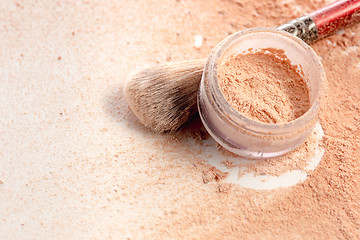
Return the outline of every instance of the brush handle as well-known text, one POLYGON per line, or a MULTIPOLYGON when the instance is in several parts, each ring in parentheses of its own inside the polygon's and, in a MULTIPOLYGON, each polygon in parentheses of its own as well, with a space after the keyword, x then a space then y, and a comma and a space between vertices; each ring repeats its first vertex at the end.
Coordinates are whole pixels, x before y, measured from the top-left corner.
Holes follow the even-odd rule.
POLYGON ((289 22, 283 25, 278 27, 278 29, 284 30, 300 38, 309 44, 314 42, 331 34, 337 30, 345 26, 359 22, 360 22, 360 0, 341 0, 313 12, 309 14, 296 19, 289 22))

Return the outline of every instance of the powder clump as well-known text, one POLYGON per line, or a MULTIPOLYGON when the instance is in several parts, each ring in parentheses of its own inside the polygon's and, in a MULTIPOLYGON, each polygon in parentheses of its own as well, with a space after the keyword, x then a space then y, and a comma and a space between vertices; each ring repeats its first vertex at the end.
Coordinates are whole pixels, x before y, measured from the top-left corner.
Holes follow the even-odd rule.
POLYGON ((265 123, 285 123, 296 119, 304 114, 310 107, 309 90, 307 86, 306 81, 299 71, 297 66, 292 65, 290 61, 283 52, 283 50, 271 48, 267 48, 254 52, 230 55, 218 68, 218 79, 221 90, 225 98, 233 108, 248 118, 265 123))
POLYGON ((209 169, 203 172, 203 181, 204 183, 208 183, 214 180, 219 181, 225 178, 228 174, 228 173, 223 172, 219 170, 214 167, 210 167, 209 169))

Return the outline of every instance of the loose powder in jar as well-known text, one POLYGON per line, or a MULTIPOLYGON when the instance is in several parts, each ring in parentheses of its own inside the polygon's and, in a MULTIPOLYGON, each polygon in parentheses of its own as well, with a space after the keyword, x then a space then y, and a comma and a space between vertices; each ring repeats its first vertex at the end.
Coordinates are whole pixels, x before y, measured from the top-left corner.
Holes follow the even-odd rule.
POLYGON ((250 119, 266 123, 285 123, 296 119, 304 114, 310 107, 309 90, 307 86, 306 81, 300 72, 298 67, 292 64, 281 49, 268 48, 253 52, 232 55, 225 60, 218 68, 218 80, 222 93, 231 106, 239 112, 250 119))

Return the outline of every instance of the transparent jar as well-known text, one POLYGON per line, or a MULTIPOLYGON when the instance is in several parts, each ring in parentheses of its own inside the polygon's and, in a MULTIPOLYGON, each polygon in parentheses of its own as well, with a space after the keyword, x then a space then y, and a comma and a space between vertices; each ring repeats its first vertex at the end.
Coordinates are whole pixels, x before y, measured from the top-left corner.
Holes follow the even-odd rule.
POLYGON ((206 128, 213 138, 221 145, 228 150, 243 157, 257 159, 269 158, 282 155, 292 150, 304 142, 311 132, 316 122, 324 83, 326 79, 322 65, 318 57, 311 47, 296 37, 284 31, 271 28, 254 28, 239 32, 229 36, 217 45, 208 58, 201 81, 198 97, 198 108, 201 119, 206 128), (274 124, 259 122, 246 117, 233 108, 225 99, 220 88, 217 77, 217 67, 231 55, 241 53, 250 49, 259 50, 266 48, 271 48, 282 49, 292 64, 300 67, 309 90, 310 103, 310 107, 308 111, 297 119, 286 123, 274 124))

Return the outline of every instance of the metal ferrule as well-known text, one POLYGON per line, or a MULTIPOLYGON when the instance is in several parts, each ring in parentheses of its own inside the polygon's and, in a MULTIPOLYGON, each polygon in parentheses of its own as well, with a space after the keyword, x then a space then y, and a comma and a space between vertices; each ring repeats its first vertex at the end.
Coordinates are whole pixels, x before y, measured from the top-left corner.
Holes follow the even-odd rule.
POLYGON ((306 15, 298 18, 278 27, 278 29, 286 31, 295 36, 298 37, 304 41, 308 44, 310 44, 318 40, 318 30, 316 25, 314 21, 310 17, 306 15))

